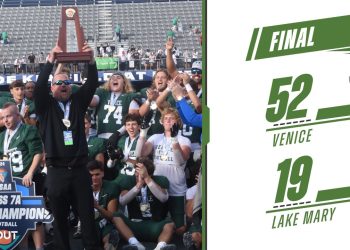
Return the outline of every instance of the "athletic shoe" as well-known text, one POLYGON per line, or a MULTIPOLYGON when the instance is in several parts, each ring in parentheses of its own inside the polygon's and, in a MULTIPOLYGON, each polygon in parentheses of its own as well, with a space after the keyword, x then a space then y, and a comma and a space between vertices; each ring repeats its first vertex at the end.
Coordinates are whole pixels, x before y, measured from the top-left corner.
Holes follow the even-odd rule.
POLYGON ((166 245, 160 248, 160 250, 176 250, 177 248, 175 244, 166 244, 166 245))
POLYGON ((139 241, 137 244, 133 244, 133 245, 130 244, 123 247, 122 250, 146 250, 146 249, 139 241))
POLYGON ((193 241, 191 232, 185 232, 183 236, 183 243, 187 250, 188 249, 193 249, 194 243, 193 241))
POLYGON ((77 226, 76 225, 76 230, 73 234, 73 238, 76 239, 80 239, 82 234, 81 231, 81 223, 79 219, 77 226))

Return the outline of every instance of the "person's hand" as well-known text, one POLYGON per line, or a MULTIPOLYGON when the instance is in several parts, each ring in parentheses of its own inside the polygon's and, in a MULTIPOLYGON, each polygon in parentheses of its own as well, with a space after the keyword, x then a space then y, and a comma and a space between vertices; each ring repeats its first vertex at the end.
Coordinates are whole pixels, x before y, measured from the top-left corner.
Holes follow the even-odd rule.
POLYGON ((170 130, 171 132, 171 136, 172 138, 177 137, 179 130, 179 125, 176 123, 174 123, 170 130))
POLYGON ((112 144, 108 144, 107 147, 107 153, 109 157, 112 161, 115 160, 120 160, 124 158, 124 156, 123 151, 119 148, 120 147, 114 148, 112 144))
MULTIPOLYGON (((145 183, 145 182, 141 175, 138 175, 136 186, 138 189, 141 189, 145 183)), ((137 172, 139 171, 137 167, 135 170, 137 172)))
POLYGON ((136 170, 138 173, 142 178, 143 179, 145 180, 149 178, 149 175, 147 170, 143 163, 137 163, 136 166, 136 170))
POLYGON ((82 52, 89 52, 93 54, 93 51, 91 47, 90 47, 86 41, 85 41, 82 48, 82 52))
POLYGON ((200 149, 196 149, 193 154, 193 161, 195 162, 201 159, 201 150, 200 149))
POLYGON ((149 112, 149 114, 145 115, 142 119, 140 129, 140 137, 146 138, 148 131, 150 127, 150 120, 152 116, 151 114, 153 113, 149 112))
POLYGON ((195 177, 196 185, 199 181, 199 175, 198 173, 195 177))
POLYGON ((111 160, 115 160, 116 158, 116 156, 113 145, 112 144, 108 144, 107 147, 107 152, 108 156, 111 160))
POLYGON ((63 51, 59 46, 57 42, 54 48, 53 48, 49 54, 48 59, 48 60, 50 63, 54 63, 56 59, 56 55, 59 53, 62 53, 63 51))
POLYGON ((182 73, 178 76, 182 79, 184 85, 190 82, 191 77, 186 73, 182 73))
POLYGON ((168 87, 171 91, 176 85, 178 85, 179 82, 177 81, 178 75, 173 79, 169 80, 167 84, 167 89, 168 87))
POLYGON ((155 101, 159 96, 159 92, 155 89, 153 89, 149 88, 149 90, 148 88, 146 92, 147 98, 147 100, 151 101, 155 101))
POLYGON ((23 177, 22 182, 22 184, 26 186, 27 187, 31 186, 33 182, 32 183, 33 174, 29 172, 23 177))
POLYGON ((26 105, 24 109, 23 119, 29 118, 29 105, 26 105))
POLYGON ((174 42, 172 38, 170 36, 167 40, 166 44, 165 48, 166 46, 166 50, 171 51, 172 50, 174 46, 174 42))
POLYGON ((181 86, 177 85, 176 86, 172 88, 172 94, 175 100, 179 100, 178 101, 182 99, 185 95, 184 90, 181 86))

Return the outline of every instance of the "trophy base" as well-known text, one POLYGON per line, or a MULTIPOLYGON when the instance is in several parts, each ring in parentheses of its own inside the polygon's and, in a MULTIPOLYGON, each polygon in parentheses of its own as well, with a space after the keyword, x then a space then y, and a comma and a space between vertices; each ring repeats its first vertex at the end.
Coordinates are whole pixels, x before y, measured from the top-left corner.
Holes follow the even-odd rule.
POLYGON ((65 52, 61 53, 58 53, 56 56, 57 62, 60 63, 80 62, 89 62, 92 58, 92 56, 90 52, 65 52))

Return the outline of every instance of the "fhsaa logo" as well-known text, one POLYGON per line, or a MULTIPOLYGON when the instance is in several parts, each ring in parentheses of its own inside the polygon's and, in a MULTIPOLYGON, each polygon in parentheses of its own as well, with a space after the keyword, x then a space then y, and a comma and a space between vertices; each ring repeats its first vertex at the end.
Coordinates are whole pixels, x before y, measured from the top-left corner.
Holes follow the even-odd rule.
POLYGON ((65 12, 67 17, 72 18, 76 12, 75 9, 71 8, 68 8, 68 10, 67 8, 65 12))
POLYGON ((43 196, 35 196, 35 189, 34 185, 28 188, 23 185, 21 178, 14 177, 13 178, 9 161, 0 161, 0 219, 1 217, 0 226, 0 249, 6 250, 14 249, 20 242, 28 230, 34 230, 36 222, 48 223, 53 221, 53 216, 45 209, 43 196))

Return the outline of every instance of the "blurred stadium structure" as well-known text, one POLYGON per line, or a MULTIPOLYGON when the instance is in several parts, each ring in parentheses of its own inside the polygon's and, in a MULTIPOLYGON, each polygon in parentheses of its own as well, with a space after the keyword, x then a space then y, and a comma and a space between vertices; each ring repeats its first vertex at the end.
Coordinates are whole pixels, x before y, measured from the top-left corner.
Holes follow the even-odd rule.
POLYGON ((189 35, 190 26, 197 27, 202 30, 202 1, 174 0, 170 1, 152 0, 32 0, 0 0, 0 31, 7 31, 10 43, 6 44, 0 44, 0 62, 13 63, 15 59, 25 56, 32 52, 37 55, 44 51, 45 57, 57 41, 62 6, 78 6, 80 21, 84 29, 85 37, 88 41, 90 46, 94 48, 97 56, 97 47, 108 43, 117 50, 122 44, 126 50, 131 45, 140 46, 144 49, 157 50, 164 47, 167 31, 171 29, 171 20, 178 15, 183 26, 183 33, 178 33, 175 42, 180 51, 197 49, 201 58, 201 49, 198 36, 189 35), (118 44, 114 31, 116 24, 120 24, 122 28, 122 41, 118 44))

